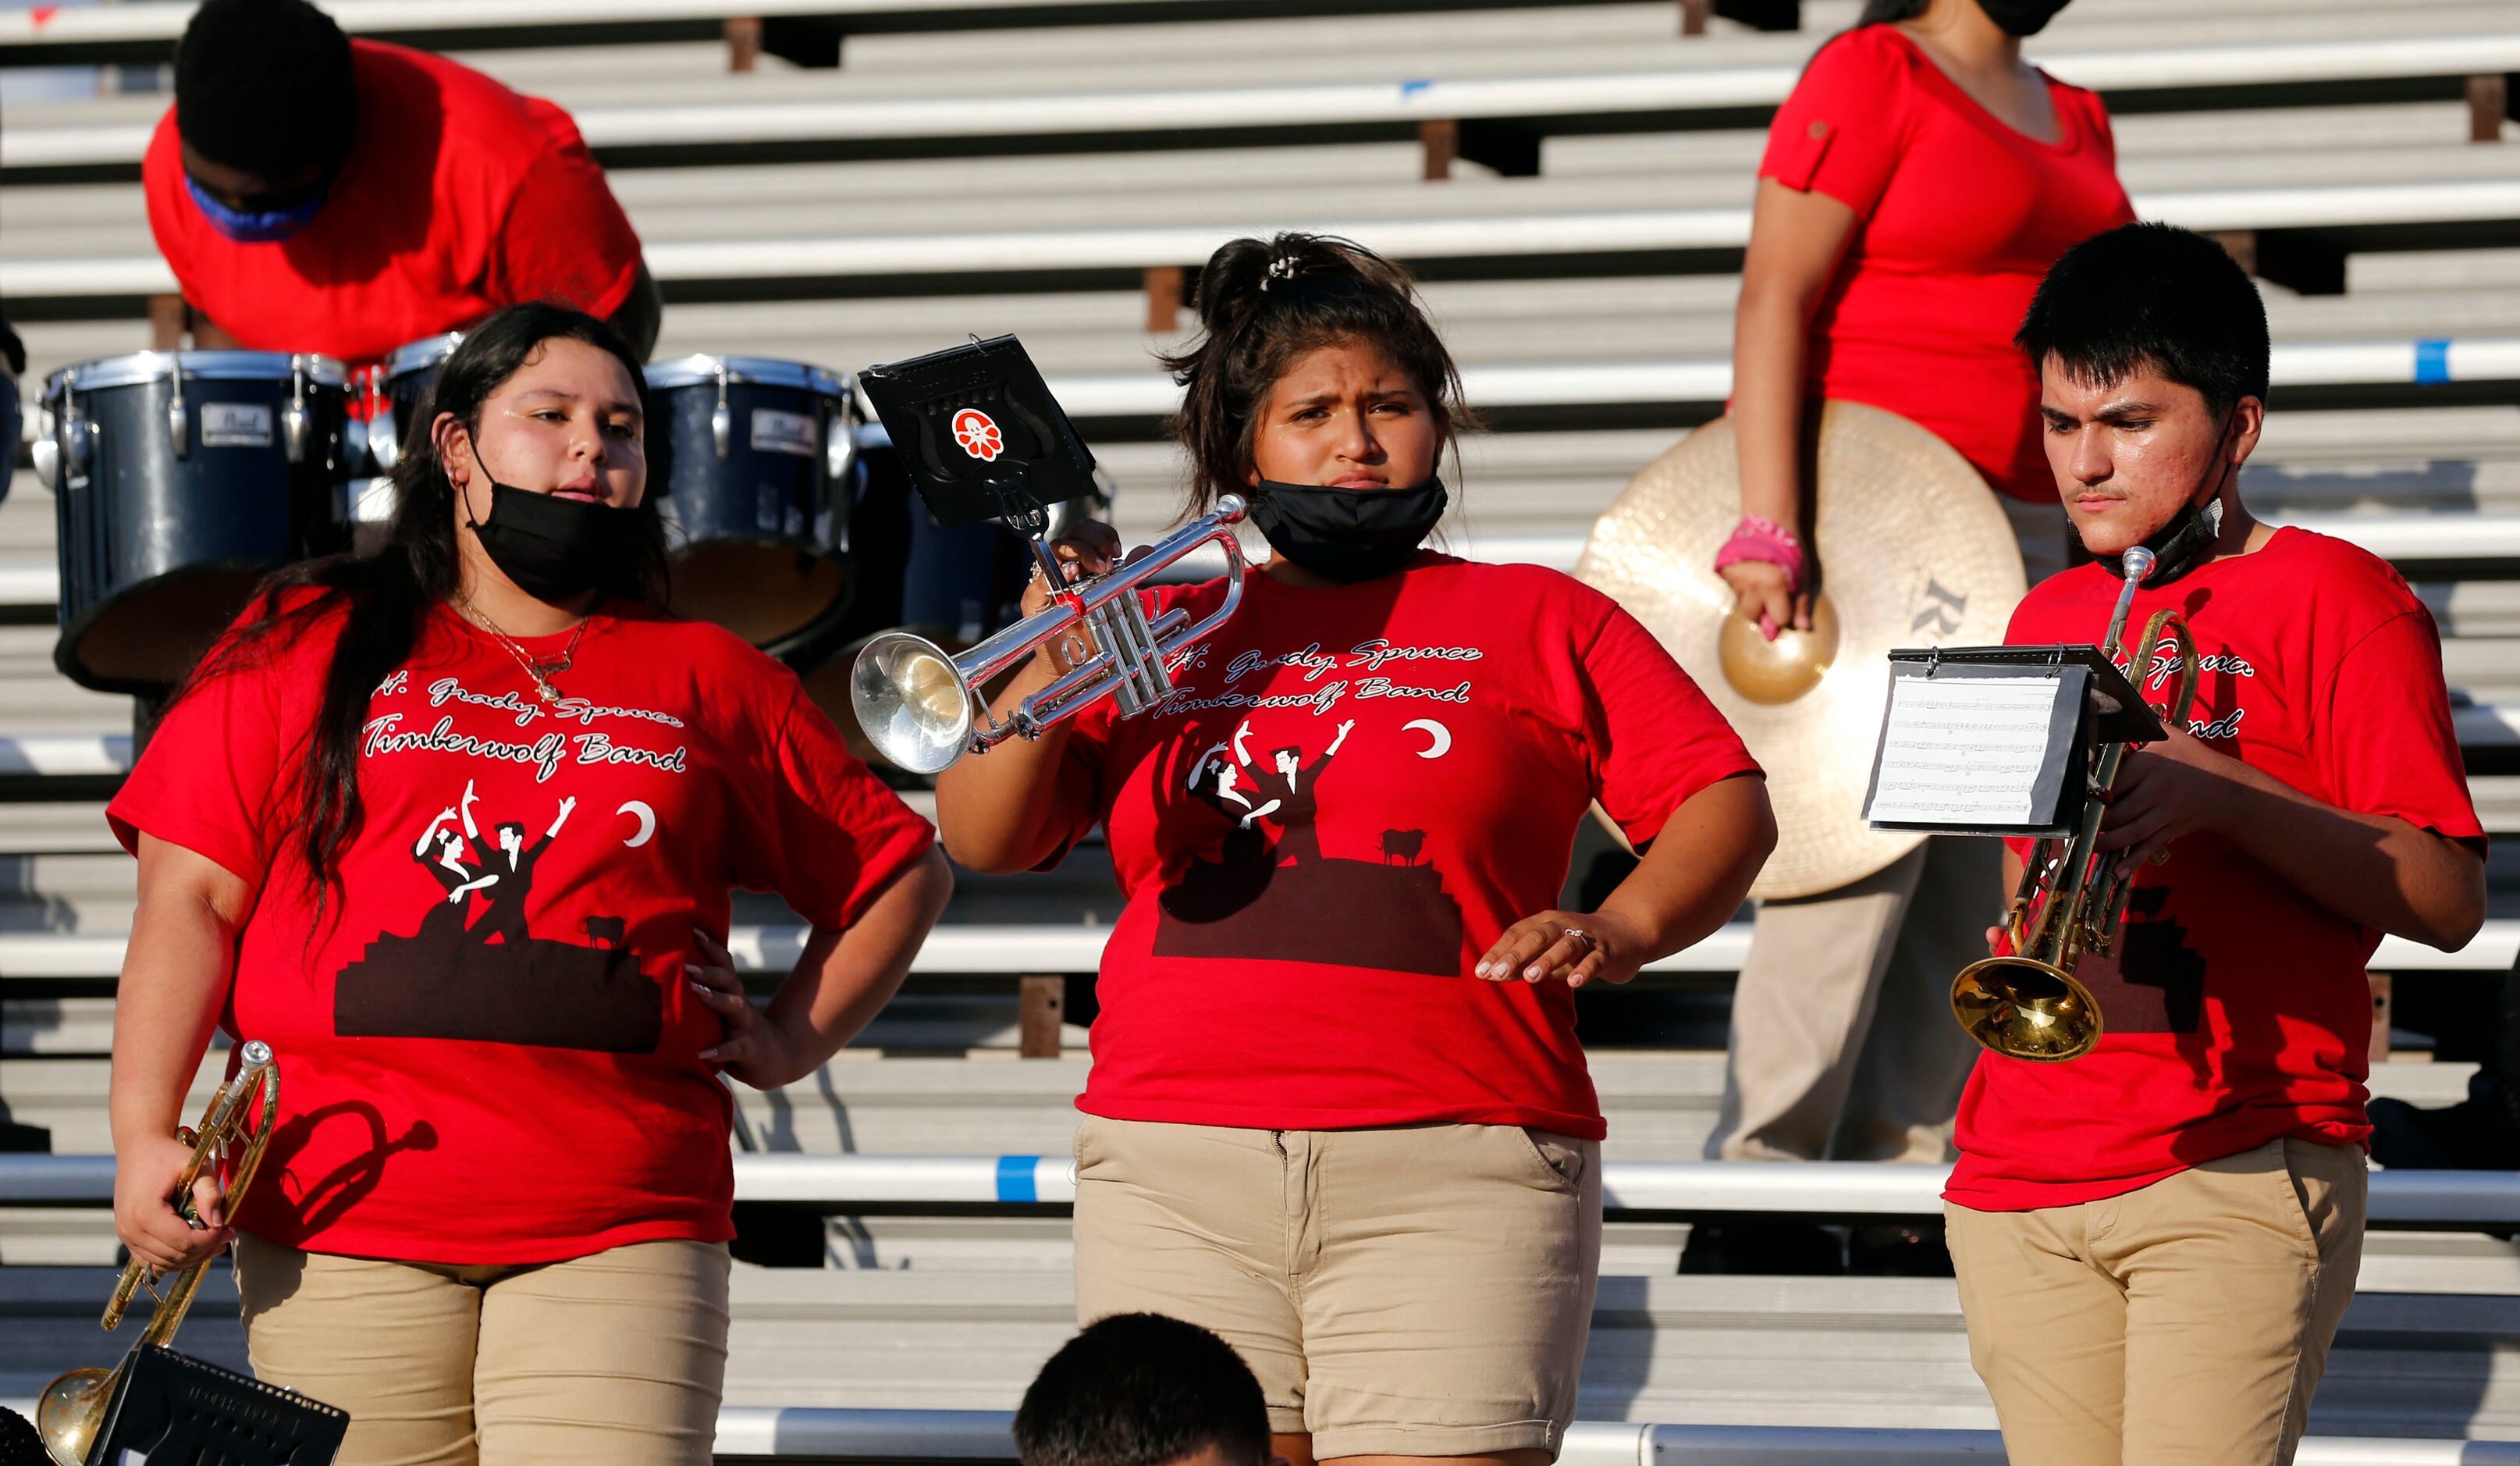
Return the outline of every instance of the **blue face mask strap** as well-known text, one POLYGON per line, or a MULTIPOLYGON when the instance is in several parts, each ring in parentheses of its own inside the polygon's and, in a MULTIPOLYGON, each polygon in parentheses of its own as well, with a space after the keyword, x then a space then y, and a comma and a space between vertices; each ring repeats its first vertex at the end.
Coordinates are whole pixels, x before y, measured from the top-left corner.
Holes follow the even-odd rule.
POLYGON ((238 210, 220 203, 188 174, 185 183, 191 199, 210 224, 227 238, 242 243, 275 242, 295 234, 313 220, 325 203, 324 191, 287 209, 253 211, 238 210))

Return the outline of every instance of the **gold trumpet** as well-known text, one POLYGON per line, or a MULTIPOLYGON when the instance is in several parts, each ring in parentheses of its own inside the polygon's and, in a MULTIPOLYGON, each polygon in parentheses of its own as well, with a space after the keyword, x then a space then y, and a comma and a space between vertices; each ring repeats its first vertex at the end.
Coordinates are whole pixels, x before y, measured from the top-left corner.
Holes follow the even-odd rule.
MULTIPOLYGON (((51 1381, 39 1398, 34 1422, 48 1453, 59 1466, 82 1466, 102 1429, 115 1394, 140 1346, 166 1347, 178 1329, 207 1268, 209 1259, 173 1272, 168 1289, 159 1292, 158 1277, 137 1257, 127 1264, 100 1321, 105 1331, 116 1330, 137 1293, 146 1286, 157 1306, 137 1344, 112 1370, 90 1367, 71 1370, 51 1381)), ((178 1128, 176 1136, 194 1149, 167 1200, 195 1227, 204 1226, 192 1201, 192 1187, 204 1168, 224 1157, 229 1165, 225 1212, 232 1218, 253 1177, 271 1134, 279 1101, 279 1081, 270 1047, 253 1040, 242 1046, 240 1073, 213 1096, 197 1128, 178 1128)))
MULTIPOLYGON (((2087 790, 2078 824, 2069 838, 2041 840, 2034 846, 2003 922, 2014 952, 1976 961, 1959 972, 1950 995, 1955 1017, 1973 1039, 1996 1054, 2052 1063, 2079 1058, 2094 1047, 2105 1028, 2099 1007, 2074 972, 2083 954, 2108 955, 2121 924, 2133 873, 2120 868, 2119 856, 2095 849, 2108 792, 2130 744, 2104 740, 2087 769, 2087 790)), ((2165 608, 2146 622, 2129 675, 2139 688, 2150 659, 2166 634, 2178 647, 2179 681, 2165 721, 2183 727, 2199 681, 2198 656, 2182 616, 2165 608)), ((2101 651, 2114 663, 2137 590, 2155 566, 2155 554, 2138 544, 2123 554, 2124 581, 2101 651)))

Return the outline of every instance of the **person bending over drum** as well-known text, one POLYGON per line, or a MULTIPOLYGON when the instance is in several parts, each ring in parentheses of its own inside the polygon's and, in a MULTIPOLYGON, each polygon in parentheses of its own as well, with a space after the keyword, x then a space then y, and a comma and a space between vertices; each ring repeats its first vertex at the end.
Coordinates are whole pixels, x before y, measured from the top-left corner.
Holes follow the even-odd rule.
POLYGON ((705 1462, 710 1456, 728 1332, 731 1100, 720 1074, 770 1088, 811 1074, 890 996, 951 889, 931 829, 863 769, 789 672, 720 628, 660 614, 661 540, 642 449, 645 395, 638 361, 608 325, 568 308, 535 303, 494 313, 452 354, 434 390, 430 431, 397 467, 399 509, 380 553, 294 566, 205 659, 107 812, 140 861, 140 902, 119 988, 112 1094, 117 1232, 137 1257, 168 1268, 235 1242, 248 1353, 258 1377, 349 1410, 344 1462, 705 1462), (208 1232, 191 1232, 164 1200, 186 1152, 171 1135, 212 1024, 273 1046, 287 1083, 267 1179, 230 1219, 202 1182, 208 1232), (764 1011, 749 1005, 726 948, 732 884, 777 893, 813 927, 793 971, 764 1011))
MULTIPOLYGON (((1574 988, 1633 979, 1642 964, 1702 939, 1733 913, 1774 838, 1760 770, 1695 685, 1632 617, 1569 576, 1531 565, 1477 565, 1420 548, 1448 503, 1437 466, 1462 417, 1456 369, 1401 269, 1344 241, 1291 234, 1227 243, 1196 285, 1204 340, 1169 363, 1188 390, 1178 427, 1192 461, 1191 514, 1245 493, 1272 550, 1231 622, 1181 660, 1176 696, 1129 720, 1102 705, 1028 743, 1008 743, 939 776, 940 826, 957 860, 995 873, 1049 867, 1100 822, 1128 898, 1105 950, 1077 1151, 1076 1271, 1080 1319, 1151 1309, 1220 1332, 1263 1380, 1278 1450, 1299 1466, 1317 1459, 1451 1457, 1537 1466, 1554 1456, 1574 1409, 1598 1260, 1602 1119, 1574 1030, 1574 988), (1597 801, 1646 854, 1598 911, 1555 910, 1578 826, 1597 801)), ((1118 538, 1097 524, 1056 546, 1073 573, 1109 568, 1118 538)), ((1001 711, 1059 674, 1059 652, 1046 649, 997 699, 1001 711)), ((1203 616, 1225 593, 1214 580, 1160 597, 1203 616)))
MULTIPOLYGON (((1822 398, 1845 399, 1896 412, 1934 432, 1976 467, 2012 519, 2031 584, 2064 568, 2066 533, 2039 447, 2036 377, 2010 340, 2043 271, 2070 245, 2134 217, 2114 169, 2114 138, 2098 96, 2053 80, 2021 59, 2022 38, 2041 30, 2064 0, 1868 0, 1855 27, 1822 45, 1773 122, 1762 162, 1735 330, 1733 402, 1744 516, 1718 562, 1745 617, 1807 628, 1820 561, 1798 534, 1805 492, 1796 442, 1822 398)), ((1708 1159, 1946 1161, 1956 1101, 1975 1051, 1945 1015, 1950 975, 1974 955, 1979 907, 1994 865, 1988 842, 1933 839, 1878 873, 1831 893, 1762 903, 1734 1000, 1725 1097, 1708 1159)), ((1692 1270, 1834 1270, 1834 1244, 1817 1231, 1733 1225, 1693 1230, 1688 1253, 1692 1270)), ((1889 1237, 1876 1260, 1891 1271, 1932 1264, 1889 1237)), ((1863 557, 1850 551, 1834 573, 1863 574, 1863 557)))
POLYGON ((205 0, 188 23, 175 55, 174 105, 158 122, 142 162, 151 233, 183 293, 198 346, 321 353, 363 366, 411 342, 465 327, 506 304, 548 298, 609 317, 643 362, 655 343, 663 303, 631 226, 567 114, 443 57, 370 39, 353 40, 308 0, 205 0))

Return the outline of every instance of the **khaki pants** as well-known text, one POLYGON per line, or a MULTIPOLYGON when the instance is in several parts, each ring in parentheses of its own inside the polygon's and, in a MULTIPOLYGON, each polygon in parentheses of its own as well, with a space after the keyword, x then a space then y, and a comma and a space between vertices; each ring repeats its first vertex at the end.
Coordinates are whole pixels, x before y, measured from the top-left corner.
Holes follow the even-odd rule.
MULTIPOLYGON (((1961 967, 1986 954, 1983 934, 2002 908, 2000 845, 1991 839, 1935 838, 1874 876, 1816 896, 1760 903, 1749 954, 1735 984, 1723 1108, 1703 1152, 1708 1159, 1946 1162, 1957 1102, 1978 1050, 1951 1018, 1948 988, 1961 967)), ((2055 499, 2037 504, 2000 495, 2033 585, 2066 567, 2065 512, 2055 499)))
POLYGON ((1447 1456, 1558 1448, 1573 1415, 1598 1276, 1601 1226, 1598 1144, 1508 1125, 1437 1124, 1337 1131, 1279 1131, 1086 1118, 1080 1127, 1074 1229, 1079 1321, 1133 1311, 1162 1312, 1213 1329, 1237 1350, 1261 1382, 1274 1433, 1310 1435, 1316 1459, 1367 1454, 1447 1456))
POLYGON ((2362 1249, 2366 1184, 2362 1150, 2291 1138, 2207 1163, 2118 1198, 2012 1214, 1946 1206, 1948 1228, 1974 1366, 1994 1398, 2010 1459, 2039 1466, 2287 1466, 2292 1460, 2336 1330, 2354 1292, 2362 1249))
POLYGON ((1936 836, 1877 874, 1821 896, 1760 903, 1749 953, 1735 984, 1723 1105, 1704 1153, 1711 1160, 1948 1161, 1953 1116, 1978 1049, 1952 1018, 1948 988, 1961 967, 1985 954, 1983 932, 2000 909, 2001 846, 1994 841, 1936 836))
POLYGON ((730 1258, 724 1245, 676 1240, 633 1244, 564 1262, 534 1266, 458 1266, 376 1260, 303 1252, 239 1233, 236 1263, 250 1363, 257 1378, 345 1409, 352 1415, 340 1466, 556 1466, 596 1461, 643 1466, 704 1466, 710 1459, 726 1360, 730 1258))

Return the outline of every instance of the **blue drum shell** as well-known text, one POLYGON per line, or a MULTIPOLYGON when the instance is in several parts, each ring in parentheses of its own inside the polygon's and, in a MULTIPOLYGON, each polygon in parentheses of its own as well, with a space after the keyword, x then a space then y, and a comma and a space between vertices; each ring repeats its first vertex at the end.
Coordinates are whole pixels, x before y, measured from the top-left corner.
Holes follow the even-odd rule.
POLYGON ((849 432, 845 399, 804 387, 739 381, 726 384, 726 452, 720 457, 713 428, 719 387, 705 381, 652 390, 652 416, 646 435, 651 491, 659 491, 671 556, 675 613, 714 622, 762 647, 792 640, 845 613, 849 589, 848 537, 849 495, 830 478, 826 447, 831 432, 849 432))
POLYGON ((185 453, 176 455, 167 424, 174 386, 165 378, 68 389, 77 417, 66 421, 60 378, 46 396, 62 450, 55 492, 61 574, 56 666, 82 687, 148 695, 177 683, 244 608, 260 577, 289 562, 340 547, 334 487, 343 476, 347 390, 338 380, 308 384, 304 399, 310 422, 302 462, 288 462, 283 424, 293 391, 284 356, 278 376, 186 376, 185 453), (222 422, 204 441, 205 413, 222 422), (267 441, 254 441, 256 419, 269 428, 267 441))

